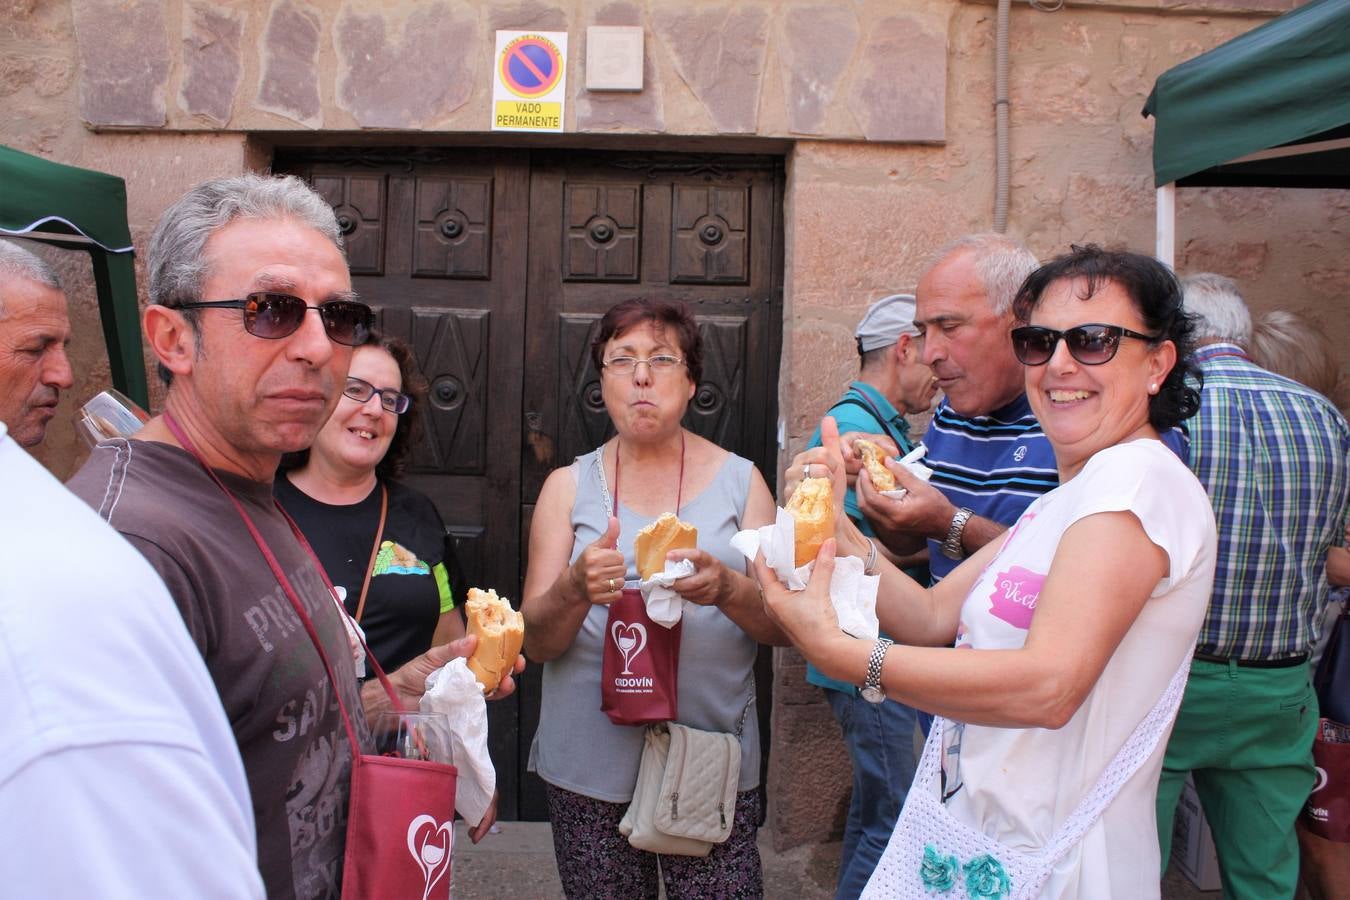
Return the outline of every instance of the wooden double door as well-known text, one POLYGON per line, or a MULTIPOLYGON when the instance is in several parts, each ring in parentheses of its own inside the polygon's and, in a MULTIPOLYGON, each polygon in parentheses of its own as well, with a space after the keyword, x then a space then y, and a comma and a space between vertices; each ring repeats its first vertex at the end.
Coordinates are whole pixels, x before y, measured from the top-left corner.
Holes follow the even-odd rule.
MULTIPOLYGON (((771 157, 422 148, 278 151, 275 168, 305 177, 334 208, 345 239, 355 290, 377 310, 382 328, 409 341, 430 387, 406 481, 433 498, 452 536, 464 584, 495 588, 519 607, 533 505, 547 473, 597 446, 613 433, 588 348, 602 314, 615 303, 637 296, 683 300, 696 312, 705 351, 704 373, 684 423, 692 430, 754 461, 772 484, 776 461, 777 386, 782 324, 782 161, 771 157)), ((490 704, 490 747, 499 775, 501 819, 546 819, 542 782, 525 768, 538 717, 540 669, 530 666, 513 698, 490 704)))

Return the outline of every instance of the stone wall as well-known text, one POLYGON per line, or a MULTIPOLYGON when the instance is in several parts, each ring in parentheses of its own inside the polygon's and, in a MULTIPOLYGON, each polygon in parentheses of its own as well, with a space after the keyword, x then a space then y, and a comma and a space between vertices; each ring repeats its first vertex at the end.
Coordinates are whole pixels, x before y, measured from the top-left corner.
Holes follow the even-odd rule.
MULTIPOLYGON (((166 203, 198 180, 268 165, 271 145, 297 141, 348 144, 378 133, 409 143, 443 140, 490 144, 491 71, 495 29, 566 30, 569 34, 567 145, 609 147, 641 139, 720 149, 786 151, 784 351, 779 396, 790 458, 854 371, 851 331, 864 305, 882 294, 912 289, 930 252, 954 236, 991 227, 994 202, 994 5, 974 0, 856 0, 851 3, 688 0, 477 0, 330 0, 0 0, 0 143, 127 178, 132 236, 140 248, 166 203), (587 93, 584 65, 587 25, 637 25, 645 29, 645 88, 641 93, 587 93)), ((1009 227, 1043 257, 1085 240, 1149 251, 1153 248, 1152 123, 1138 113, 1158 74, 1298 4, 1293 0, 1082 0, 1047 13, 1018 0, 1011 15, 1012 186, 1009 227)), ((1178 269, 1215 270, 1237 277, 1257 311, 1283 306, 1319 317, 1337 346, 1350 348, 1350 192, 1196 189, 1178 194, 1178 269)), ((800 656, 782 649, 777 654, 770 823, 779 848, 817 839, 841 827, 848 770, 828 708, 803 683, 800 656)), ((77 379, 41 457, 56 473, 69 474, 82 453, 68 423, 75 406, 108 382, 91 283, 76 256, 61 265, 72 284, 77 379)), ((510 137, 515 146, 557 146, 558 137, 510 137)))

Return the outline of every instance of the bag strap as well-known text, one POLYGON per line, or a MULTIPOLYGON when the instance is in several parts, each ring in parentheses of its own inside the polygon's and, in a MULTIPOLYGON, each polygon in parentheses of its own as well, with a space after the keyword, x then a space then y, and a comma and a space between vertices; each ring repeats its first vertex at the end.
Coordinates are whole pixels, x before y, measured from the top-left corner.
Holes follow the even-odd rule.
POLYGON ((896 442, 897 449, 903 454, 905 446, 912 443, 907 435, 901 435, 897 431, 883 415, 877 406, 862 391, 853 390, 857 396, 846 396, 830 408, 830 412, 842 405, 853 405, 868 411, 882 428, 884 432, 896 442))
POLYGON ((380 481, 381 498, 380 513, 370 557, 355 614, 354 618, 357 623, 361 622, 369 586, 380 547, 387 514, 387 489, 383 481, 380 481))
MULTIPOLYGON (((342 692, 335 671, 313 624, 293 586, 259 530, 240 502, 204 459, 170 412, 166 409, 162 415, 166 425, 180 445, 191 455, 231 502, 288 599, 310 638, 326 670, 348 737, 354 765, 359 764, 360 746, 350 714, 342 700, 342 692)), ((302 547, 311 558, 329 594, 336 600, 336 592, 321 563, 295 522, 274 497, 275 507, 287 523, 302 547)), ((392 684, 369 650, 363 638, 358 634, 367 658, 387 693, 395 711, 403 711, 403 706, 392 684)), ((339 609, 340 614, 345 615, 345 611, 339 609)))

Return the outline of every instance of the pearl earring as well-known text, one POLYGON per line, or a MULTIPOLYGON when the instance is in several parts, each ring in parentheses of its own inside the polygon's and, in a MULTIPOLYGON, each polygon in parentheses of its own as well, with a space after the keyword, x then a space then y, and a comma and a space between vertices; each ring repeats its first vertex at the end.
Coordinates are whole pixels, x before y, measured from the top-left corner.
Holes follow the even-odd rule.
POLYGON ((1149 385, 1149 394, 1157 394, 1158 390, 1158 386, 1156 382, 1149 385))

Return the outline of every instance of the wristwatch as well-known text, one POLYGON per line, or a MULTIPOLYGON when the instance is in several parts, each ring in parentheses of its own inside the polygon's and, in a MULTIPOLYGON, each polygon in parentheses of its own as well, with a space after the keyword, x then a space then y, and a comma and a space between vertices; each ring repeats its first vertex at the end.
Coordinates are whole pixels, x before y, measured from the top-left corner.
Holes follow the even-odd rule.
POLYGON ((963 535, 967 522, 973 516, 973 511, 969 508, 960 508, 953 517, 947 534, 940 548, 943 555, 954 560, 964 559, 963 535))
POLYGON ((887 698, 881 683, 881 676, 882 666, 887 652, 894 642, 889 639, 882 637, 876 641, 869 658, 865 681, 860 690, 863 699, 871 703, 880 703, 887 698))

